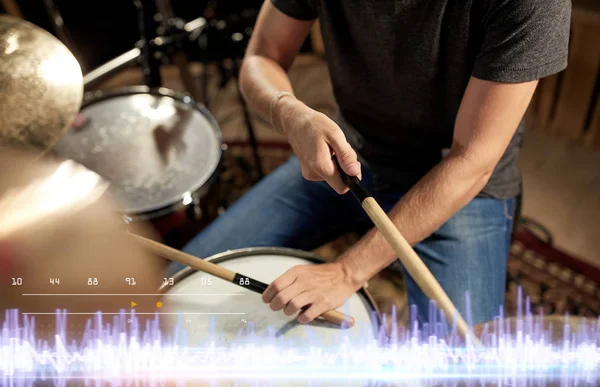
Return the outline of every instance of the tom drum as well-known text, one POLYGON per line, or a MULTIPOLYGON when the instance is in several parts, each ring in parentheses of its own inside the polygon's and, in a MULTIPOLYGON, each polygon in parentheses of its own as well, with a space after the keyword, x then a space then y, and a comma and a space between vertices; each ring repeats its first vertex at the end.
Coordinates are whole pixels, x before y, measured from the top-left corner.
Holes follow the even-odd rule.
POLYGON ((72 129, 56 146, 55 151, 59 156, 74 160, 99 174, 111 183, 111 192, 121 204, 120 211, 133 220, 155 220, 191 208, 199 210, 199 202, 214 182, 221 161, 223 144, 220 130, 214 118, 204 106, 193 101, 191 97, 179 94, 169 89, 150 89, 144 86, 134 86, 107 92, 103 91, 87 93, 78 119, 72 129))

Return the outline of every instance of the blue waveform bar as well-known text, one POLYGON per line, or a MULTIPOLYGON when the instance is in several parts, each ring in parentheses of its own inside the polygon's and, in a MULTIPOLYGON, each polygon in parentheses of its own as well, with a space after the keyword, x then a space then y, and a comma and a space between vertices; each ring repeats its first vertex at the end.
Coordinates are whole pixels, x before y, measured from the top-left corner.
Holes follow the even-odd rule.
POLYGON ((0 378, 3 386, 31 386, 42 379, 60 387, 76 380, 86 385, 92 381, 118 385, 160 385, 168 381, 181 385, 190 381, 257 380, 258 385, 274 385, 276 380, 295 380, 318 386, 325 381, 339 380, 366 385, 365 380, 380 383, 413 381, 422 385, 456 386, 461 381, 469 385, 509 385, 513 386, 548 385, 572 386, 600 384, 600 319, 584 320, 573 330, 567 316, 562 327, 563 339, 552 342, 552 325, 544 324, 544 316, 521 311, 521 303, 514 330, 501 314, 484 328, 479 337, 483 347, 475 347, 461 340, 454 327, 448 328, 443 319, 430 311, 430 323, 420 326, 413 320, 410 329, 398 329, 393 323, 390 336, 385 335, 383 325, 375 336, 366 332, 362 340, 353 340, 340 329, 338 337, 327 345, 321 345, 317 339, 302 344, 271 334, 264 336, 254 335, 249 331, 241 332, 233 342, 223 343, 214 327, 214 321, 207 341, 191 344, 182 317, 169 335, 161 331, 159 314, 143 321, 133 312, 122 311, 112 317, 112 323, 104 323, 104 315, 99 311, 86 324, 82 340, 67 342, 67 310, 56 312, 56 332, 53 343, 36 339, 34 316, 23 315, 16 310, 6 311, 0 338, 0 378))

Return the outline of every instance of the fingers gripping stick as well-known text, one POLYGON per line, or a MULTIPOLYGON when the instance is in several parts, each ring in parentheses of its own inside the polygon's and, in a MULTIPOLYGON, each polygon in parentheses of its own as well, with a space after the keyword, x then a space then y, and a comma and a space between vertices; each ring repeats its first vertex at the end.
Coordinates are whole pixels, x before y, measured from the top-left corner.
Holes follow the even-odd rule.
MULTIPOLYGON (((266 289, 268 285, 244 275, 229 270, 223 267, 172 248, 155 241, 137 235, 131 234, 141 245, 149 251, 168 260, 177 262, 212 275, 257 293, 262 294, 266 289)), ((343 327, 349 328, 353 326, 356 321, 350 316, 348 316, 336 310, 324 312, 320 317, 327 321, 343 327)))

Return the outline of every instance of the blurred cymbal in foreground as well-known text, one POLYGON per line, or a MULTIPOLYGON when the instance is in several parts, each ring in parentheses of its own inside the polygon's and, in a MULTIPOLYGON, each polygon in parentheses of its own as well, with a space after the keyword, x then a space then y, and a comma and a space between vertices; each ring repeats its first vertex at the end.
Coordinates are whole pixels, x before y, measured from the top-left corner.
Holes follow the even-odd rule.
MULTIPOLYGON (((16 308, 21 312, 35 314, 36 326, 42 326, 39 335, 53 337, 56 308, 78 315, 67 315, 71 334, 79 334, 94 312, 117 313, 122 309, 130 310, 132 301, 136 303, 135 313, 157 311, 156 303, 160 297, 149 296, 137 298, 128 294, 155 294, 162 281, 163 261, 143 251, 127 233, 126 226, 107 197, 102 195, 108 186, 98 175, 71 161, 34 161, 32 157, 5 150, 0 153, 0 259, 4 263, 0 272, 0 310, 16 308)), ((139 226, 136 233, 151 237, 149 229, 139 226)))
POLYGON ((24 20, 5 15, 0 16, 0 146, 42 154, 54 146, 67 131, 77 115, 83 98, 83 79, 81 69, 77 61, 70 51, 56 38, 44 30, 24 20))

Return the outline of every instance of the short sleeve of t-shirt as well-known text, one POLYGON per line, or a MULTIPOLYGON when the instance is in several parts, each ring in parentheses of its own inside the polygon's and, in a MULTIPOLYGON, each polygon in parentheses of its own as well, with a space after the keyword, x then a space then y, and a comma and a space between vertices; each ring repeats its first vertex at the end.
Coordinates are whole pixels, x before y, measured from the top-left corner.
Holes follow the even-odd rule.
POLYGON ((303 20, 313 20, 318 18, 318 16, 316 4, 316 0, 271 0, 271 3, 280 11, 294 19, 303 20))
POLYGON ((497 82, 514 83, 537 80, 564 70, 567 65, 571 10, 571 0, 487 0, 483 10, 483 38, 481 47, 476 58, 472 74, 476 78, 497 82))

